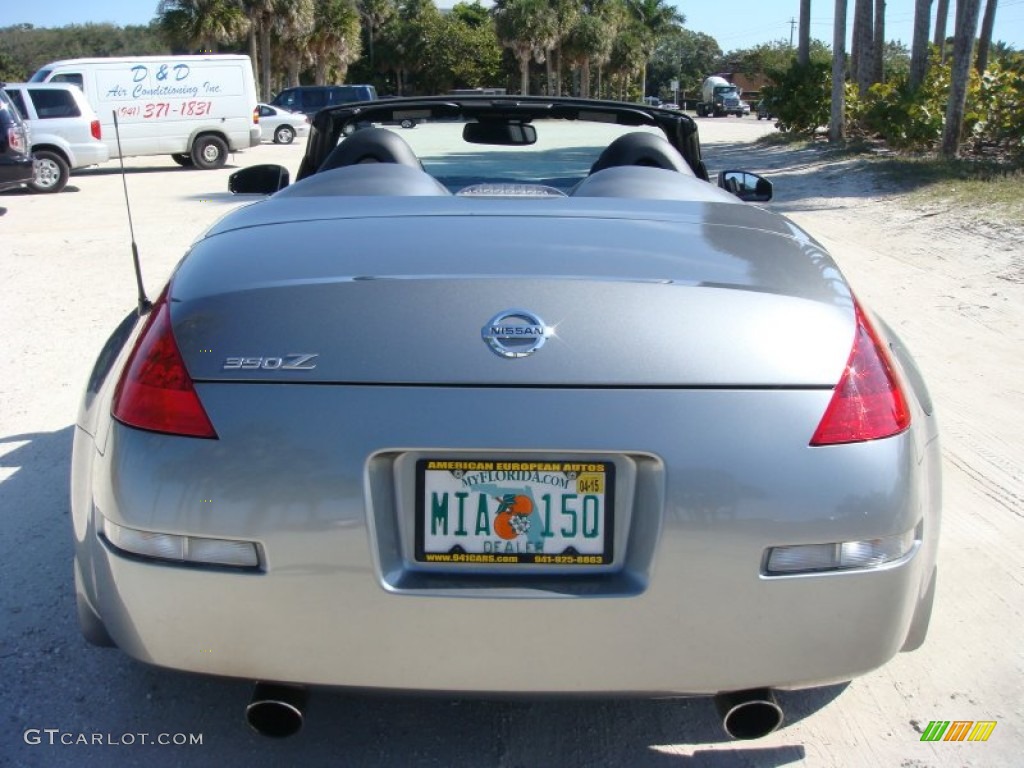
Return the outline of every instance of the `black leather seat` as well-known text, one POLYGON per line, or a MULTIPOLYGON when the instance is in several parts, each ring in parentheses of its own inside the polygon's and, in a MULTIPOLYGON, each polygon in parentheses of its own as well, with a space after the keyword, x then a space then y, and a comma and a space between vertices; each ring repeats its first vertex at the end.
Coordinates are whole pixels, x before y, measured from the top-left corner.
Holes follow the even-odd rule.
POLYGON ((358 130, 340 142, 319 167, 318 172, 365 163, 392 163, 406 166, 421 170, 422 165, 409 145, 394 132, 383 128, 371 128, 358 130))
POLYGON ((590 169, 591 174, 610 167, 627 166, 645 166, 677 171, 692 176, 693 172, 679 153, 664 137, 648 132, 632 132, 619 137, 606 147, 590 169))

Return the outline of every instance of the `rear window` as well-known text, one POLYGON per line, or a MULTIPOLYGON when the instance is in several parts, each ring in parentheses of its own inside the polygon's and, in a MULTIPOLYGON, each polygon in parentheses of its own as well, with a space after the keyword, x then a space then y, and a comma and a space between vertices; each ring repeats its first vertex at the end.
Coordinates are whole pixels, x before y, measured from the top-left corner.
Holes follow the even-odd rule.
POLYGON ((64 90, 54 90, 39 88, 30 88, 28 91, 35 106, 36 113, 40 119, 47 119, 77 117, 82 115, 71 92, 64 90))
POLYGON ((50 74, 52 70, 43 68, 39 70, 30 78, 29 82, 46 82, 46 77, 50 74))
POLYGON ((28 119, 28 114, 21 91, 15 90, 4 91, 10 98, 19 113, 23 119, 28 119))

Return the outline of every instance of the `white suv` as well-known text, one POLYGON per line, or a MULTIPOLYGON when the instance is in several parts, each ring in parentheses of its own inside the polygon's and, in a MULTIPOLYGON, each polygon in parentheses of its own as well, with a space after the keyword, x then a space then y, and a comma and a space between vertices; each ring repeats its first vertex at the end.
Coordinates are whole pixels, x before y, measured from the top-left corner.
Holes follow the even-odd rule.
POLYGON ((101 138, 100 122, 80 89, 74 85, 66 83, 23 83, 5 85, 4 89, 14 103, 29 128, 35 171, 34 179, 27 185, 33 192, 59 192, 65 187, 71 170, 106 162, 109 158, 109 150, 101 138))

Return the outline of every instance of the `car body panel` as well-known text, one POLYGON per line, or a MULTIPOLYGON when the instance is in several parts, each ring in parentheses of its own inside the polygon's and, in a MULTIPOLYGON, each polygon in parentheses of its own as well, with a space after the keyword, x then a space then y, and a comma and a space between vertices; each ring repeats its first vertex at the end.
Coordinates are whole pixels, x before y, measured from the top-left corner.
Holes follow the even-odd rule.
MULTIPOLYGON (((629 125, 665 125, 687 156, 684 171, 639 167, 598 169, 564 193, 516 183, 482 196, 458 194, 417 168, 378 162, 315 172, 329 154, 331 134, 370 112, 387 122, 393 108, 356 105, 318 114, 299 183, 228 215, 197 239, 157 301, 196 397, 216 433, 200 439, 133 428, 110 414, 115 392, 144 323, 129 315, 107 342, 93 371, 76 427, 72 472, 76 589, 87 637, 111 641, 139 660, 181 670, 300 684, 466 693, 696 695, 765 687, 799 688, 847 680, 922 642, 933 594, 941 501, 939 440, 931 401, 914 361, 891 329, 860 306, 832 259, 812 237, 781 216, 745 203, 702 180, 699 144, 685 115, 607 106, 629 125), (520 466, 568 463, 603 465, 615 479, 607 498, 610 562, 437 561, 421 556, 426 461, 465 466, 488 461, 520 466), (849 364, 865 335, 905 400, 910 422, 880 438, 812 446, 822 419, 860 373, 849 364), (106 531, 117 529, 250 545, 259 563, 237 568, 132 554, 112 544, 106 531), (907 548, 886 563, 784 575, 768 568, 773 548, 854 545, 900 539, 907 548), (544 330, 544 344, 518 358, 498 354, 488 333, 512 315, 544 330)), ((522 476, 497 473, 494 489, 478 490, 477 535, 492 535, 488 504, 522 476)), ((532 119, 544 103, 475 102, 478 117, 497 120, 496 110, 532 119)), ((440 100, 415 100, 418 109, 448 111, 440 100)), ((430 513, 447 525, 448 506, 430 513)), ((574 116, 575 101, 554 107, 574 116)))

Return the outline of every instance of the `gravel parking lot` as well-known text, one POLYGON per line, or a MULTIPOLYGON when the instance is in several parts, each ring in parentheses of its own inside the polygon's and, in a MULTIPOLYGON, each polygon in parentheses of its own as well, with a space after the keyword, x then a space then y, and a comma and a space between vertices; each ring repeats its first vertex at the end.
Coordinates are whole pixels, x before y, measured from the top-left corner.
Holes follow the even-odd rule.
MULTIPOLYGON (((75 621, 67 496, 72 427, 81 391, 101 343, 136 301, 121 176, 115 163, 76 174, 65 192, 56 195, 0 194, 0 333, 6 353, 0 362, 0 584, 0 680, 0 766, 338 765, 349 766, 867 766, 1013 766, 1024 748, 1024 565, 1024 437, 1024 231, 953 210, 912 208, 858 159, 831 160, 819 151, 755 146, 750 142, 774 128, 752 118, 698 120, 710 169, 744 168, 770 175, 777 187, 770 208, 787 214, 826 245, 865 301, 883 315, 913 350, 932 390, 942 424, 946 499, 937 603, 927 644, 851 684, 782 696, 788 726, 756 742, 727 742, 710 701, 486 701, 312 692, 305 729, 291 740, 273 741, 250 733, 241 716, 250 692, 249 682, 203 678, 147 667, 114 650, 92 648, 81 639, 75 621), (931 720, 997 721, 988 742, 920 742, 920 734, 931 720)), ((296 172, 305 142, 262 146, 233 157, 228 168, 209 172, 179 169, 169 158, 136 158, 126 162, 134 224, 147 289, 154 296, 195 235, 242 201, 226 193, 228 174, 245 165, 276 161, 296 172)), ((413 141, 426 135, 415 129, 402 134, 413 141)), ((576 133, 580 145, 601 140, 576 133)))

